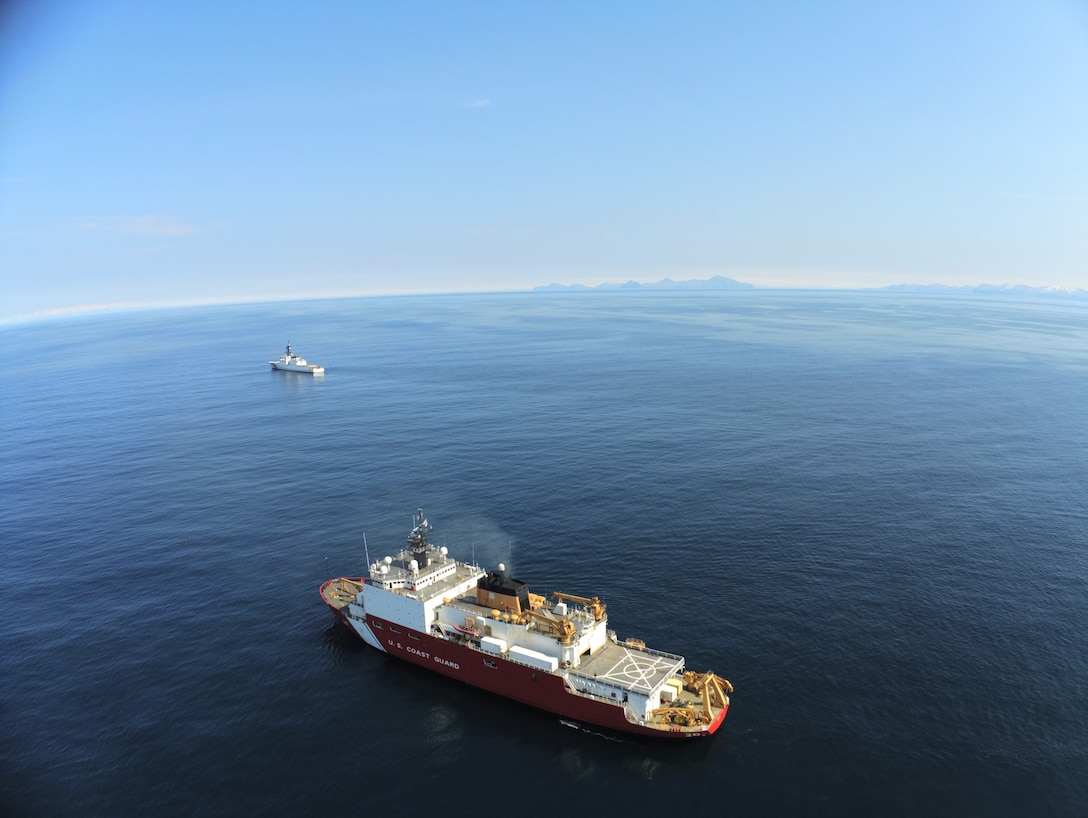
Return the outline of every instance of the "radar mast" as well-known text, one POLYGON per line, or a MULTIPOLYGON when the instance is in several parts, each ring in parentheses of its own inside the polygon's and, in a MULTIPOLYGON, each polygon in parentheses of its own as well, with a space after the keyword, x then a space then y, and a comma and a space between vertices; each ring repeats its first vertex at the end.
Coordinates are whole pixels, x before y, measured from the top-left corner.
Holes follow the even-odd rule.
POLYGON ((407 539, 408 546, 413 558, 420 569, 426 568, 429 563, 427 534, 431 529, 427 520, 424 516, 422 508, 417 508, 414 519, 414 526, 407 539))

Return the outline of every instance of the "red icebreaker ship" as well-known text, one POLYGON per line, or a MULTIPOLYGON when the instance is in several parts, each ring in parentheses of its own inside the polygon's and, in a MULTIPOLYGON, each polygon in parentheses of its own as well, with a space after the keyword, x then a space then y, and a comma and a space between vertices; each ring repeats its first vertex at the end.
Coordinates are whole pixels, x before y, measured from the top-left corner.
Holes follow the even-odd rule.
POLYGON ((495 573, 449 558, 446 548, 431 545, 426 538, 431 529, 420 508, 404 551, 369 565, 369 577, 342 577, 325 581, 319 592, 332 611, 370 646, 401 659, 480 688, 553 713, 566 721, 651 737, 682 739, 708 737, 719 729, 727 713, 732 684, 713 673, 686 671, 684 657, 646 647, 642 641, 630 638, 621 643, 609 628, 605 605, 598 599, 555 593, 548 598, 530 592, 525 582, 509 577, 501 564, 495 573))

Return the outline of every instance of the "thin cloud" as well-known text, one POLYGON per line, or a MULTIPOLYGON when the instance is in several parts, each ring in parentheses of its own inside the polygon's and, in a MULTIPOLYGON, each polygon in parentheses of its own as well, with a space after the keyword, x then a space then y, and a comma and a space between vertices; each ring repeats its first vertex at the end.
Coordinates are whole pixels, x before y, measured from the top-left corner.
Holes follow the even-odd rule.
POLYGON ((488 98, 476 98, 478 99, 471 100, 466 103, 465 107, 478 109, 492 106, 492 100, 488 98))
POLYGON ((80 223, 80 230, 91 232, 108 233, 118 235, 173 237, 187 236, 202 231, 198 226, 181 221, 171 216, 155 215, 128 217, 113 217, 98 219, 88 219, 80 223))

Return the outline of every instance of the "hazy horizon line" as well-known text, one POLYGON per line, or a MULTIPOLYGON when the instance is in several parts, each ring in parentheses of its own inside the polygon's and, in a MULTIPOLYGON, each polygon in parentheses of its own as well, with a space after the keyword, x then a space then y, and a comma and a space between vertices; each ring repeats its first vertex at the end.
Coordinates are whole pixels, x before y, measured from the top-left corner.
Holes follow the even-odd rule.
POLYGON ((370 298, 459 295, 521 294, 540 295, 568 291, 573 293, 601 290, 611 292, 633 291, 643 288, 654 292, 654 286, 668 281, 680 285, 687 283, 727 278, 745 286, 735 288, 676 288, 688 292, 818 291, 837 291, 846 292, 869 291, 910 292, 920 294, 930 290, 935 293, 984 295, 989 294, 1088 295, 1087 289, 1017 284, 987 284, 952 285, 937 283, 852 286, 811 284, 803 285, 757 285, 720 275, 705 279, 674 280, 667 277, 654 282, 643 282, 632 279, 624 282, 604 282, 592 285, 578 283, 568 284, 555 283, 518 288, 383 292, 348 292, 317 294, 280 294, 262 297, 238 296, 168 300, 128 301, 48 307, 29 312, 0 316, 0 326, 88 314, 197 307, 224 306, 370 298))

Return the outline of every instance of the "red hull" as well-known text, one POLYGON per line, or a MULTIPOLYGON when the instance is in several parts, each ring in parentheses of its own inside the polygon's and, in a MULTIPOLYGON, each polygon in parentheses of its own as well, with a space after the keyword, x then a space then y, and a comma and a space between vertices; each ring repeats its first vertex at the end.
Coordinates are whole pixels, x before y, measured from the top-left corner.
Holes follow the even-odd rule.
POLYGON ((657 729, 630 722, 625 716, 623 706, 592 698, 570 691, 562 677, 543 670, 539 670, 447 640, 416 632, 368 615, 367 624, 386 652, 419 666, 496 694, 555 714, 562 718, 611 730, 657 738, 700 738, 710 736, 721 726, 729 707, 722 709, 713 722, 704 730, 686 730, 676 726, 670 730, 657 729))

